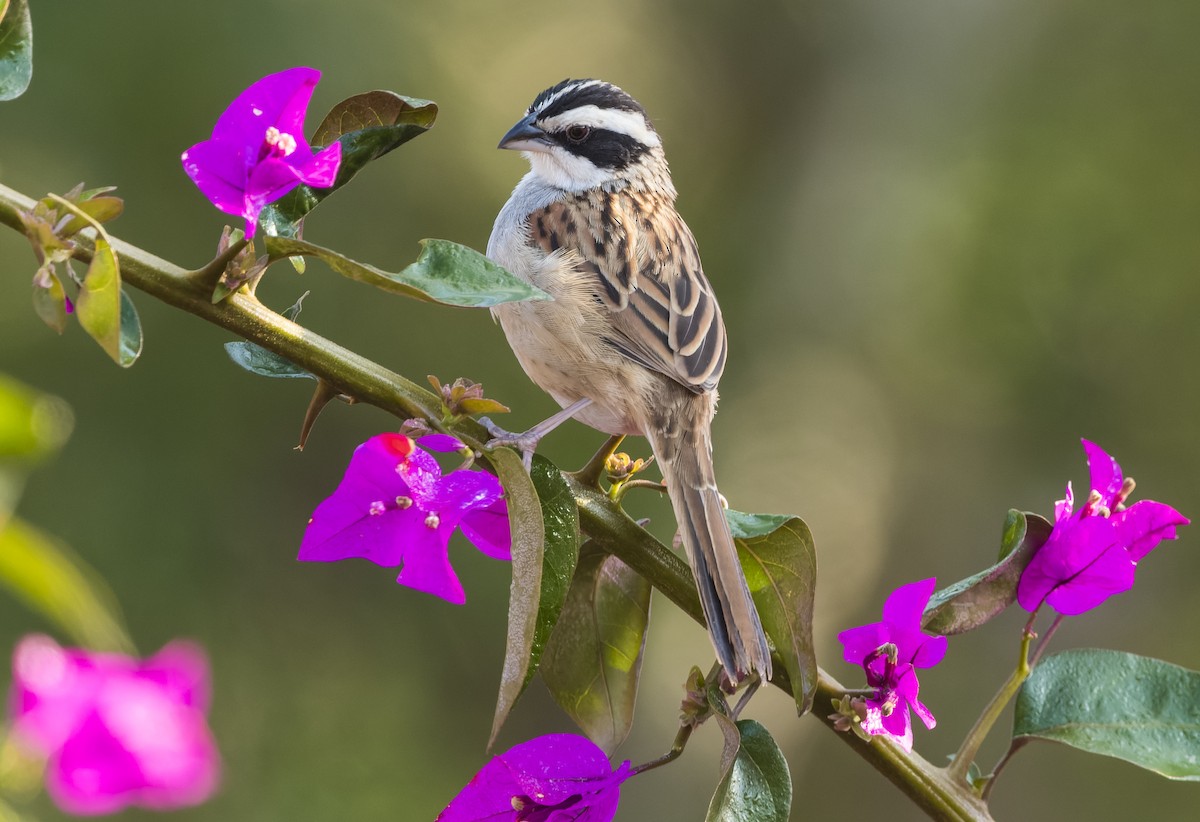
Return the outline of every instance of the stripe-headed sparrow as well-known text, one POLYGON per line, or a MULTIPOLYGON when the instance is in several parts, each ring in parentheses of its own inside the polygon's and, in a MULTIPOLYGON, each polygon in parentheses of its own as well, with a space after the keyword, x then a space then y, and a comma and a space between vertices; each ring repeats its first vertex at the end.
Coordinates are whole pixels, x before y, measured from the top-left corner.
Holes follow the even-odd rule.
POLYGON ((538 435, 571 416, 605 433, 645 435, 661 468, 695 578, 714 647, 722 666, 734 681, 751 672, 770 677, 770 650, 742 571, 713 474, 710 429, 728 346, 720 309, 704 274, 693 235, 674 207, 676 196, 660 138, 641 105, 620 88, 598 80, 566 80, 540 93, 519 122, 503 138, 498 147, 521 151, 532 165, 498 215, 488 245, 488 257, 552 296, 553 300, 503 304, 493 309, 524 371, 565 410, 535 430, 538 435))

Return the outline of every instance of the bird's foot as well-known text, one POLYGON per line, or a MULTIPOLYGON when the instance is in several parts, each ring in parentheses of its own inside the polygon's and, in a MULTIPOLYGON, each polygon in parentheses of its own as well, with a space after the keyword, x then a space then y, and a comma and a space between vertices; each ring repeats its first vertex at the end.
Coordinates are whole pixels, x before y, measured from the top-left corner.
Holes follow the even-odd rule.
POLYGON ((498 426, 487 417, 480 417, 479 421, 492 437, 486 444, 486 448, 510 447, 517 451, 522 457, 523 464, 527 472, 531 470, 533 455, 544 433, 537 427, 524 432, 518 433, 511 432, 498 426))

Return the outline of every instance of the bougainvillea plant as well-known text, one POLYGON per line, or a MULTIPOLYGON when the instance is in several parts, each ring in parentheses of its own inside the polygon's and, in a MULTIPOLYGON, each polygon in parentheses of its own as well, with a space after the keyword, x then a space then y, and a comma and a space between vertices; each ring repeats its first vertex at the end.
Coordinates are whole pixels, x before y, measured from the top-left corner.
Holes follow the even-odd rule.
MULTIPOLYGON (((540 676, 582 733, 539 736, 490 758, 457 795, 438 799, 442 821, 606 822, 616 816, 622 787, 682 758, 690 736, 704 728, 720 735, 723 749, 707 819, 786 821, 793 793, 786 757, 762 723, 741 717, 764 685, 788 691, 801 715, 815 716, 923 808, 945 819, 987 819, 987 801, 1009 758, 1031 739, 1050 739, 1184 779, 1200 779, 1200 744, 1194 704, 1154 699, 1164 688, 1200 692, 1200 674, 1133 654, 1091 650, 1044 654, 1063 616, 1082 614, 1132 586, 1137 563, 1189 521, 1166 503, 1127 503, 1134 486, 1106 451, 1084 440, 1090 471, 1089 494, 1077 508, 1069 485, 1050 522, 1032 513, 1008 512, 999 562, 939 591, 932 577, 896 588, 883 603, 882 620, 842 631, 843 657, 866 687, 846 687, 817 666, 812 626, 817 567, 812 535, 798 516, 727 512, 774 656, 774 680, 730 683, 717 666, 680 671, 682 718, 665 754, 636 766, 616 753, 632 726, 653 589, 698 621, 703 617, 685 561, 623 513, 627 492, 662 484, 632 477, 648 467, 621 454, 614 439, 577 471, 565 472, 538 455, 528 466, 509 448, 491 446, 477 415, 505 410, 467 379, 429 391, 296 326, 298 304, 283 317, 246 298, 277 261, 312 256, 358 282, 420 301, 472 308, 548 297, 475 252, 448 240, 426 240, 420 258, 400 272, 385 272, 299 238, 314 209, 371 163, 431 127, 438 110, 432 102, 379 90, 337 104, 310 138, 303 125, 320 72, 296 66, 252 81, 217 119, 209 138, 182 151, 183 170, 218 210, 242 219, 237 230, 211 225, 217 257, 197 271, 186 271, 108 235, 105 225, 122 211, 111 189, 74 190, 35 201, 0 185, 0 223, 27 236, 35 251, 34 302, 39 316, 60 332, 71 315, 121 366, 133 365, 142 351, 142 330, 128 290, 141 290, 245 336, 227 349, 237 365, 259 375, 316 381, 302 443, 322 405, 336 397, 376 404, 406 423, 360 444, 328 497, 297 502, 299 559, 318 563, 359 557, 398 570, 398 583, 462 605, 468 599, 449 560, 457 533, 499 563, 491 567, 512 578, 506 647, 492 740, 533 677, 540 676), (917 671, 934 683, 951 637, 986 626, 1015 602, 1031 614, 1017 638, 1018 664, 943 767, 913 751, 912 713, 932 732, 919 737, 933 746, 941 730, 920 698, 917 671), (989 771, 975 762, 981 744, 1012 699, 1017 702, 1009 752, 989 771), (1034 630, 1044 604, 1058 613, 1046 629, 1034 630), (1110 700, 1087 686, 1102 680, 1121 693, 1110 700), (1163 724, 1194 729, 1168 737, 1152 735, 1163 724)), ((162 810, 202 802, 218 788, 218 753, 208 726, 208 665, 195 646, 174 643, 144 661, 85 574, 50 573, 74 562, 5 509, 0 512, 0 549, 19 540, 36 571, 3 579, 46 612, 74 647, 34 634, 15 647, 5 730, 25 756, 44 765, 47 793, 68 814, 107 813, 129 805, 162 810)), ((1 3, 0 90, 9 97, 24 91, 31 68, 26 0, 1 3)), ((0 426, 33 428, 28 389, 0 385, 0 426)), ((15 801, 0 783, 0 813, 15 801)), ((53 450, 32 438, 30 454, 53 450)), ((396 743, 437 746, 437 738, 396 743)))

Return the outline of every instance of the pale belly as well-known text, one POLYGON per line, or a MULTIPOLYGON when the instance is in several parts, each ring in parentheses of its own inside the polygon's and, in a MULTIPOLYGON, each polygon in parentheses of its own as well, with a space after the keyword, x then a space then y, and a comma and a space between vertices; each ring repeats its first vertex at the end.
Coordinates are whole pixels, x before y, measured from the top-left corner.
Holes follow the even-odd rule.
POLYGON ((506 303, 493 309, 520 364, 531 380, 554 398, 564 408, 586 397, 593 402, 574 415, 575 419, 608 434, 642 435, 644 428, 645 396, 652 395, 658 381, 648 371, 607 347, 601 340, 600 329, 594 327, 600 317, 572 311, 561 303, 506 303))

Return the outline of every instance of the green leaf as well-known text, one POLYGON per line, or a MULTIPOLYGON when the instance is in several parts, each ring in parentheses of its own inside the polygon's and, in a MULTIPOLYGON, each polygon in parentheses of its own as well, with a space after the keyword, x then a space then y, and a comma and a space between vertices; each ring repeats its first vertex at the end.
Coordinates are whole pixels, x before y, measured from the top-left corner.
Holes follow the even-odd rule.
POLYGON ((763 514, 754 514, 741 512, 726 508, 726 518, 730 526, 732 534, 736 538, 749 539, 769 535, 796 518, 791 515, 763 514))
POLYGON ((725 733, 726 740, 721 778, 706 815, 706 822, 787 822, 791 811, 792 784, 788 765, 776 743, 765 728, 755 720, 740 720, 731 731, 732 722, 722 714, 716 712, 715 717, 725 733))
POLYGON ((68 405, 59 398, 36 391, 0 373, 0 461, 20 460, 26 462, 37 461, 58 450, 69 437, 73 427, 73 415, 68 405))
POLYGON ((589 738, 611 755, 627 736, 631 727, 649 619, 652 585, 618 558, 602 551, 592 543, 585 543, 561 614, 548 643, 541 665, 542 677, 555 700, 589 738))
POLYGON ((529 475, 537 492, 542 512, 544 543, 536 624, 523 688, 529 684, 539 667, 544 651, 565 604, 578 561, 580 549, 580 535, 577 504, 559 468, 544 458, 535 456, 529 475))
MULTIPOLYGON (((249 372, 262 376, 274 378, 306 378, 316 380, 315 376, 281 356, 256 344, 245 341, 237 341, 223 344, 227 353, 233 362, 249 372)), ((287 319, 295 321, 302 309, 302 303, 310 292, 305 291, 292 306, 281 313, 287 319)))
POLYGON ((388 91, 370 91, 344 100, 333 108, 316 130, 312 142, 314 146, 325 147, 336 140, 342 144, 342 157, 334 186, 323 189, 300 185, 286 196, 264 208, 258 222, 269 236, 297 237, 301 220, 327 196, 350 181, 366 164, 381 157, 432 127, 437 115, 437 105, 431 101, 407 97, 388 91))
POLYGON ((67 315, 65 303, 66 293, 61 281, 55 272, 53 264, 47 262, 36 273, 33 282, 33 303, 36 314, 53 330, 61 335, 65 330, 67 322, 67 315))
POLYGON ((28 88, 32 73, 32 33, 30 13, 27 0, 11 0, 6 6, 6 11, 0 18, 0 101, 15 99, 28 88))
POLYGON ((31 525, 14 518, 0 532, 0 585, 4 585, 32 609, 40 613, 69 635, 76 642, 93 649, 131 652, 134 648, 119 618, 113 597, 96 573, 64 546, 31 525))
POLYGON ((751 593, 767 636, 782 659, 792 685, 797 711, 802 715, 811 709, 817 683, 817 668, 812 636, 812 621, 817 569, 815 548, 809 528, 798 516, 747 514, 734 511, 726 511, 751 593))
POLYGON ((505 493, 509 517, 512 551, 512 576, 505 657, 496 708, 488 748, 494 744, 501 728, 527 683, 531 657, 538 626, 538 613, 540 608, 546 527, 540 502, 532 480, 516 452, 508 448, 497 448, 490 456, 505 493))
POLYGON ((981 626, 1001 613, 1015 601, 1017 587, 1023 571, 1050 535, 1052 528, 1050 523, 1038 515, 1009 510, 1003 533, 1000 561, 991 567, 935 593, 927 605, 922 620, 922 627, 934 633, 944 635, 960 634, 981 626))
MULTIPOLYGON (((97 223, 104 223, 115 219, 123 213, 124 203, 122 198, 110 196, 96 196, 91 192, 83 192, 79 201, 74 204, 97 223)), ((61 230, 62 236, 71 236, 91 224, 82 217, 77 215, 61 230)), ((113 189, 109 187, 92 191, 107 191, 113 189)))
POLYGON ((281 237, 265 237, 265 246, 272 259, 298 255, 312 256, 322 260, 336 272, 348 278, 393 293, 420 300, 461 307, 488 307, 507 302, 551 298, 543 292, 519 279, 478 252, 451 241, 431 239, 421 240, 422 251, 418 259, 400 272, 392 273, 349 259, 334 251, 297 239, 281 237))
POLYGON ((244 341, 225 342, 224 347, 231 360, 243 369, 260 376, 275 378, 306 378, 316 380, 315 376, 295 365, 286 359, 256 344, 244 341))
POLYGON ((120 316, 119 357, 118 363, 123 367, 129 367, 141 356, 143 345, 143 333, 136 307, 124 288, 120 290, 121 303, 120 316))
POLYGON ((141 349, 141 331, 136 312, 131 301, 122 292, 117 257, 107 240, 102 236, 96 238, 92 261, 82 285, 76 307, 76 314, 83 329, 97 341, 109 356, 122 367, 129 367, 136 361, 141 349))
POLYGON ((1077 649, 1046 657, 1034 670, 1018 694, 1014 716, 1014 739, 1033 738, 1057 742, 1085 751, 1121 759, 1174 780, 1200 781, 1200 673, 1155 659, 1110 650, 1077 649))
POLYGON ((23 488, 26 474, 33 465, 58 450, 70 435, 73 425, 73 415, 69 406, 59 398, 39 392, 0 374, 0 527, 4 524, 14 508, 23 488))

